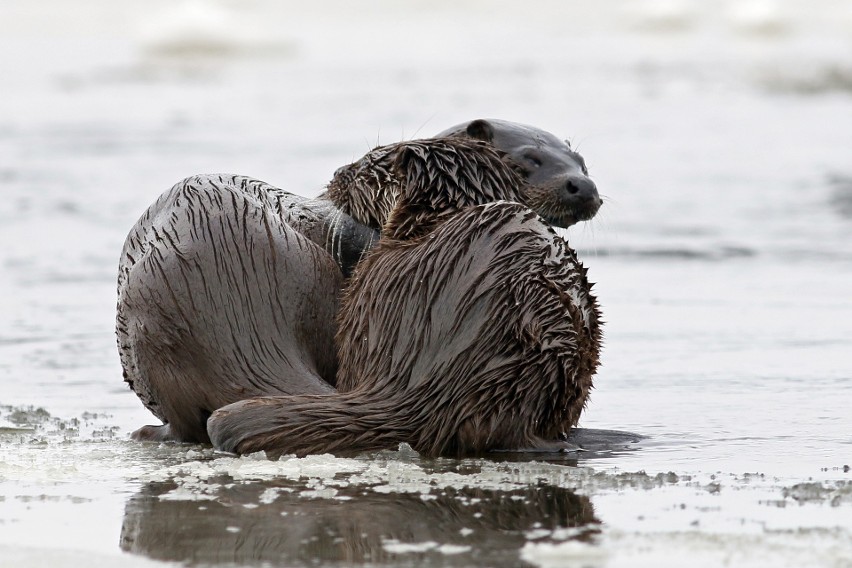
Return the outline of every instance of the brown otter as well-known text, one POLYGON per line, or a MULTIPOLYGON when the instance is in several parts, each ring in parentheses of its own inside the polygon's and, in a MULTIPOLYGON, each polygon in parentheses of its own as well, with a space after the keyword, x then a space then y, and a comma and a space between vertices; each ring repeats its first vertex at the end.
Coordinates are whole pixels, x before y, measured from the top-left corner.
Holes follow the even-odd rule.
MULTIPOLYGON (((372 246, 394 203, 401 183, 392 175, 396 144, 376 149, 354 164, 340 169, 320 199, 305 199, 251 178, 229 175, 203 175, 185 179, 160 197, 145 213, 128 235, 120 260, 116 331, 125 380, 163 425, 142 427, 132 435, 136 439, 208 442, 206 419, 217 408, 246 398, 270 395, 321 394, 333 392, 338 379, 333 340, 340 289, 365 250, 372 246)), ((576 182, 586 172, 582 159, 556 137, 539 129, 502 121, 477 120, 454 129, 453 136, 487 140, 503 153, 501 158, 527 180, 523 200, 557 226, 566 226, 593 215, 601 203, 591 180, 576 182), (527 155, 535 149, 539 168, 527 155)))
POLYGON ((567 446, 556 438, 577 423, 599 361, 600 333, 598 310, 583 268, 572 249, 533 211, 517 202, 524 198, 524 181, 492 147, 479 141, 447 138, 401 143, 397 148, 391 174, 403 181, 379 242, 358 265, 343 298, 336 341, 339 359, 338 394, 267 397, 244 400, 216 410, 208 421, 209 436, 217 448, 240 453, 265 450, 281 453, 347 453, 392 447, 404 441, 426 456, 473 454, 491 450, 554 449, 567 446))

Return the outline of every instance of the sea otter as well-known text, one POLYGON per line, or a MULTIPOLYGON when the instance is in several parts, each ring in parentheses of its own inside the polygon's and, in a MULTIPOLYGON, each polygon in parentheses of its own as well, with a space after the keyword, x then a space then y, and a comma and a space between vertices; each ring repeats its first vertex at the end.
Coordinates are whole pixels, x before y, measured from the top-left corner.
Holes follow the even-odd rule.
MULTIPOLYGON (((379 147, 358 161, 339 170, 319 199, 306 199, 244 176, 204 175, 185 179, 160 197, 137 222, 126 239, 118 269, 117 338, 125 380, 163 425, 142 427, 133 434, 134 439, 209 442, 206 420, 216 408, 247 398, 271 395, 324 394, 334 392, 338 379, 333 337, 340 292, 362 254, 378 240, 378 232, 394 205, 401 183, 393 174, 398 145, 379 147)), ((527 181, 521 200, 559 227, 592 217, 602 203, 580 157, 555 136, 535 128, 498 120, 478 120, 451 128, 448 135, 485 141, 501 152, 502 161, 527 181)))
POLYGON ((601 335, 598 308, 582 265, 567 244, 532 210, 518 202, 524 200, 524 179, 505 164, 493 147, 476 140, 441 138, 403 143, 396 150, 392 173, 401 183, 394 208, 390 211, 379 242, 357 266, 341 303, 337 336, 339 394, 266 397, 244 400, 216 410, 207 422, 210 438, 217 448, 240 453, 265 450, 277 453, 348 453, 387 448, 404 441, 425 456, 459 456, 495 450, 559 449, 558 436, 577 424, 598 365, 601 335))

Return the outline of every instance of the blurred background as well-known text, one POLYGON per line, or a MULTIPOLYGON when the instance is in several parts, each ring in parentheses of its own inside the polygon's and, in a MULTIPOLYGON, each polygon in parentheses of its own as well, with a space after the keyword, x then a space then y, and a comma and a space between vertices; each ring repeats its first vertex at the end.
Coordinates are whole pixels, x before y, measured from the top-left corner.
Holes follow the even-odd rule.
MULTIPOLYGON (((698 2, 684 0, 540 1, 368 1, 282 2, 270 0, 102 1, 1 1, 0 6, 0 320, 0 404, 38 404, 60 414, 96 410, 113 412, 122 428, 150 418, 122 383, 113 338, 116 264, 125 234, 149 203, 182 177, 205 171, 247 174, 299 194, 315 196, 338 168, 378 144, 431 135, 466 119, 493 117, 533 124, 565 137, 583 154, 606 202, 597 218, 564 233, 591 268, 608 321, 607 350, 588 418, 594 424, 682 432, 701 407, 694 393, 742 402, 747 409, 766 399, 734 398, 740 388, 781 397, 777 419, 788 427, 803 403, 800 390, 825 381, 827 401, 848 383, 852 313, 852 5, 843 1, 754 0, 698 2), (636 388, 647 400, 635 407, 636 388)), ((750 415, 706 417, 723 433, 745 428, 750 415)), ((703 424, 688 436, 706 435, 703 424)), ((806 413, 802 430, 816 418, 806 413)))
MULTIPOLYGON (((694 490, 685 486, 677 498, 692 503, 685 513, 658 496, 615 493, 595 497, 595 512, 609 529, 610 551, 622 549, 625 534, 637 534, 632 550, 650 550, 637 522, 653 509, 644 530, 682 530, 706 536, 680 543, 681 550, 728 554, 711 533, 742 534, 746 517, 754 540, 725 540, 765 560, 770 552, 782 565, 804 564, 845 565, 850 555, 848 493, 838 496, 838 507, 782 508, 799 497, 778 485, 817 479, 841 488, 852 451, 852 3, 839 0, 537 0, 372 0, 285 1, 271 0, 0 0, 0 434, 16 434, 47 418, 32 405, 64 420, 99 420, 95 433, 50 441, 0 437, 0 501, 4 500, 0 552, 50 545, 115 554, 126 497, 139 488, 138 474, 193 456, 165 454, 125 441, 130 430, 154 420, 122 381, 114 334, 117 262, 126 234, 147 206, 178 180, 196 173, 224 172, 250 175, 303 196, 317 195, 336 170, 378 144, 432 135, 462 121, 489 116, 539 126, 571 141, 584 157, 606 202, 596 218, 563 233, 589 267, 607 323, 603 363, 582 426, 625 429, 651 436, 642 450, 582 464, 619 471, 667 472, 718 484, 717 472, 766 472, 769 488, 758 495, 735 492, 693 508, 694 490), (86 445, 105 437, 116 442, 108 447, 86 445), (800 557, 777 545, 799 546, 800 557)), ((663 537, 651 549, 669 553, 673 542, 663 537)), ((831 493, 816 487, 816 501, 831 493)))

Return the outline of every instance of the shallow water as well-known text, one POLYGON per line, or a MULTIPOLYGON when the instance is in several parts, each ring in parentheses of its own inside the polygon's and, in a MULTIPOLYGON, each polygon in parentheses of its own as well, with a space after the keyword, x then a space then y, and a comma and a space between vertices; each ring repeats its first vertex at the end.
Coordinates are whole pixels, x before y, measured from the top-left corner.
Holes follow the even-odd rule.
POLYGON ((53 0, 0 9, 0 74, 0 126, 0 556, 10 565, 323 564, 605 566, 746 566, 852 566, 852 159, 852 11, 845 2, 744 1, 740 2, 540 2, 531 11, 507 2, 328 2, 315 7, 267 1, 174 4, 53 0), (633 451, 574 456, 496 456, 490 460, 423 460, 407 449, 340 460, 326 456, 272 462, 256 456, 238 459, 202 447, 130 443, 128 432, 153 420, 122 382, 113 333, 117 258, 125 235, 145 207, 176 181, 192 173, 224 171, 251 175, 304 195, 315 195, 335 170, 376 144, 438 132, 452 124, 483 115, 536 124, 570 138, 585 157, 607 202, 596 220, 565 232, 590 269, 607 322, 603 364, 582 426, 636 431, 649 437, 633 451))

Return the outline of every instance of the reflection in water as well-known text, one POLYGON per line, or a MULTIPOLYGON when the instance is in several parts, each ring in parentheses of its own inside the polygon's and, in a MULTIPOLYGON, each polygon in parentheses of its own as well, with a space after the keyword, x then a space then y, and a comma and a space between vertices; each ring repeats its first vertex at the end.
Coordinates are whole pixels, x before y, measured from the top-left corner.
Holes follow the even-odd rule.
POLYGON ((194 563, 285 564, 317 564, 362 562, 399 564, 516 566, 522 563, 517 554, 527 540, 561 528, 561 536, 589 542, 600 530, 590 500, 569 490, 544 484, 512 491, 470 488, 434 490, 431 494, 382 494, 362 485, 344 486, 333 496, 299 494, 307 489, 304 483, 284 480, 232 484, 226 475, 212 500, 175 500, 166 495, 178 487, 174 482, 150 483, 127 502, 121 537, 121 549, 156 559, 194 563))

